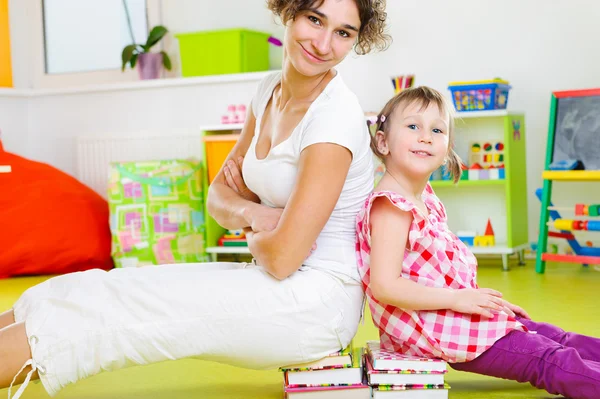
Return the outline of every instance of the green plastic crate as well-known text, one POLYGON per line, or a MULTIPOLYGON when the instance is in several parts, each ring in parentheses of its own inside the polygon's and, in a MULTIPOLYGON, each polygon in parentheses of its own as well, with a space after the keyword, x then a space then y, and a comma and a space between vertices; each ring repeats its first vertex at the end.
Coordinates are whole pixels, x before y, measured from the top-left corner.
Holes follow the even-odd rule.
POLYGON ((227 29, 229 30, 208 31, 176 34, 179 44, 183 77, 229 74, 249 72, 264 71, 269 70, 269 44, 268 39, 271 35, 266 33, 243 29, 227 29))

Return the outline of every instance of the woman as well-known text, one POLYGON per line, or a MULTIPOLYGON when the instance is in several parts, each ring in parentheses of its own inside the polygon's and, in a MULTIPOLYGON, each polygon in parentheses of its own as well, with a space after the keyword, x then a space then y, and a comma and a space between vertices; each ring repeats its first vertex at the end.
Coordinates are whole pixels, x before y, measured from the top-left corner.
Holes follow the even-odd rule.
MULTIPOLYGON (((168 265, 138 269, 117 269, 110 272, 95 270, 56 277, 26 291, 9 312, 0 315, 0 372, 0 387, 39 377, 50 396, 67 385, 103 371, 173 359, 195 357, 250 368, 263 369, 316 360, 347 345, 357 330, 363 298, 354 252, 354 223, 356 214, 374 185, 368 131, 358 102, 334 69, 355 46, 360 54, 386 45, 384 2, 375 0, 268 0, 269 7, 286 25, 283 72, 270 75, 260 84, 240 138, 209 190, 209 211, 223 227, 247 229, 249 246, 254 258, 253 264, 222 264, 168 265)), ((25 382, 15 396, 20 397, 25 382)))

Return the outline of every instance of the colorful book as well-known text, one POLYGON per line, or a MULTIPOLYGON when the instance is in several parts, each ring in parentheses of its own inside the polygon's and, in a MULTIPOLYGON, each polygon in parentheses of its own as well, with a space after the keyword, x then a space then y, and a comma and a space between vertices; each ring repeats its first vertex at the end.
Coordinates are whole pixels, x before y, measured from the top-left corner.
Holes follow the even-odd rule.
POLYGON ((447 363, 441 359, 419 358, 385 350, 381 348, 379 341, 367 341, 366 346, 367 353, 371 361, 373 370, 397 370, 423 372, 447 372, 447 363))
POLYGON ((351 342, 349 346, 337 352, 332 353, 324 358, 311 362, 285 366, 278 369, 281 371, 305 371, 322 369, 343 368, 352 368, 352 352, 354 349, 351 342))
POLYGON ((337 398, 352 399, 371 399, 371 388, 365 383, 345 386, 331 386, 309 387, 284 387, 285 399, 333 399, 337 398))
POLYGON ((370 357, 366 355, 366 370, 369 384, 374 386, 379 385, 398 385, 402 386, 409 385, 443 385, 446 371, 426 371, 404 370, 374 370, 370 357))
POLYGON ((217 241, 219 246, 232 247, 246 247, 248 246, 247 239, 245 238, 239 239, 235 238, 221 238, 217 241))
POLYGON ((446 384, 440 385, 412 386, 385 386, 373 387, 372 392, 372 398, 375 399, 447 399, 450 386, 446 384))
POLYGON ((298 371, 294 370, 286 370, 284 373, 285 383, 286 387, 310 387, 336 385, 359 385, 363 383, 363 348, 357 348, 352 355, 352 367, 336 368, 327 368, 303 370, 298 371))

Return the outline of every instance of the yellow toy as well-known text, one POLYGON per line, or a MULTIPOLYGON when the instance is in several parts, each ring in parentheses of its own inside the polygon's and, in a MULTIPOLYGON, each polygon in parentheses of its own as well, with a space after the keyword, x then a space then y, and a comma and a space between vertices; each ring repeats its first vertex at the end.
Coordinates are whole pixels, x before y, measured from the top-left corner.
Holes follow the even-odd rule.
POLYGON ((495 246, 495 238, 493 229, 491 224, 491 220, 489 218, 488 221, 485 232, 486 233, 482 236, 476 236, 474 240, 474 245, 483 247, 490 246, 495 246))

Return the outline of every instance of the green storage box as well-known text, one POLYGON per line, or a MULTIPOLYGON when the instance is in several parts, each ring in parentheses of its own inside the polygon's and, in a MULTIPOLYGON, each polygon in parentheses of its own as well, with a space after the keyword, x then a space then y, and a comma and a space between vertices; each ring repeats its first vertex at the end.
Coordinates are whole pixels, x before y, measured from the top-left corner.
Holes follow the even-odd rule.
POLYGON ((265 71, 269 69, 269 44, 268 40, 271 34, 243 29, 227 29, 229 30, 208 31, 176 34, 175 36, 179 41, 180 54, 183 77, 187 77, 265 71))

